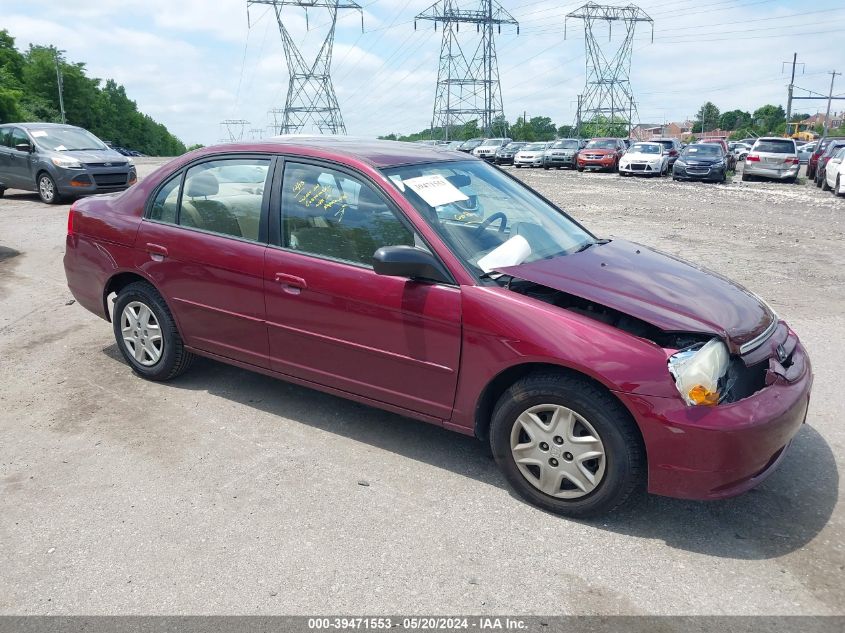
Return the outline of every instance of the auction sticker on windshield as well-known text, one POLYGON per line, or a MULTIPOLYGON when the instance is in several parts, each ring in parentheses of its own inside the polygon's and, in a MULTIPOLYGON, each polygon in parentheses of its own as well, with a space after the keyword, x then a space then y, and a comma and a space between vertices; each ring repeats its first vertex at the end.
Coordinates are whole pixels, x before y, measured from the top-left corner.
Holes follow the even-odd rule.
POLYGON ((409 187, 423 199, 429 206, 436 207, 445 205, 460 201, 465 201, 470 199, 439 173, 412 178, 404 181, 404 184, 409 187))

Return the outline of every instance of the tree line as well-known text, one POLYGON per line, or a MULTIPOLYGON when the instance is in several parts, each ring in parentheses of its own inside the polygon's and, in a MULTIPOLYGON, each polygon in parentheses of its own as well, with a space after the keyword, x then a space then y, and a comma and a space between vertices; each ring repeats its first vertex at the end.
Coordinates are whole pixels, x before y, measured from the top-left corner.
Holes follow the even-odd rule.
MULTIPOLYGON (((556 138, 577 137, 628 137, 628 123, 603 116, 582 123, 579 130, 575 125, 555 125, 551 118, 544 116, 520 117, 510 124, 503 115, 493 120, 491 137, 507 137, 517 141, 549 141, 556 138)), ((691 133, 710 132, 717 129, 733 132, 731 138, 743 138, 749 136, 786 135, 786 114, 782 106, 769 104, 764 105, 751 112, 738 109, 723 112, 714 104, 708 101, 698 111, 693 122, 691 133)), ((479 127, 477 119, 462 125, 451 126, 448 131, 444 128, 429 128, 407 135, 393 133, 378 137, 384 139, 406 141, 414 141, 435 139, 464 140, 486 136, 479 127)), ((791 116, 791 123, 802 121, 811 115, 804 113, 796 113, 791 116)), ((830 134, 845 135, 845 128, 830 130, 830 134)), ((814 131, 820 135, 823 131, 820 124, 814 131)))
POLYGON ((152 156, 174 156, 186 152, 186 146, 164 126, 138 110, 136 103, 127 97, 124 87, 109 79, 103 84, 101 79, 88 77, 84 63, 70 63, 52 46, 31 45, 24 53, 15 47, 15 39, 5 29, 0 31, 0 123, 19 122, 61 122, 59 94, 56 65, 60 68, 63 84, 62 94, 67 123, 84 128, 114 145, 130 148, 152 156))

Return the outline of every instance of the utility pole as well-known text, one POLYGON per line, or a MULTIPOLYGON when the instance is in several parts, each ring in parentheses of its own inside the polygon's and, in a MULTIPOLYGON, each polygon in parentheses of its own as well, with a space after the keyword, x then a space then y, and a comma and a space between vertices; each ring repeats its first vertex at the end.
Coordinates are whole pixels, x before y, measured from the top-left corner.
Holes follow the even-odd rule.
POLYGON ((830 71, 831 77, 831 81, 826 113, 825 117, 824 132, 824 137, 826 137, 828 133, 829 129, 829 120, 830 116, 831 102, 833 98, 833 88, 836 75, 840 75, 842 74, 835 71, 830 71))
POLYGON ((59 52, 57 48, 53 48, 57 79, 58 93, 61 116, 61 121, 64 125, 66 122, 66 118, 63 99, 63 79, 60 66, 59 52))
MULTIPOLYGON (((787 136, 790 136, 790 129, 793 95, 795 74, 797 63, 797 53, 794 53, 793 59, 791 63, 792 68, 791 73, 791 79, 788 88, 788 97, 786 117, 787 128, 786 129, 787 136)), ((788 64, 790 62, 782 62, 782 71, 784 64, 788 64)), ((802 62, 802 73, 803 75, 804 65, 802 62)))
POLYGON ((582 96, 580 93, 577 97, 577 102, 576 125, 576 137, 580 139, 581 137, 581 112, 582 96))
POLYGON ((594 136, 605 123, 612 128, 624 126, 630 130, 636 107, 630 83, 630 74, 635 30, 638 23, 648 23, 651 27, 653 40, 653 20, 640 8, 632 4, 623 7, 604 5, 589 2, 564 16, 565 36, 568 19, 582 20, 584 24, 586 62, 586 75, 581 108, 582 124, 587 127, 588 136, 594 136), (598 38, 604 26, 609 28, 608 41, 611 42, 611 30, 614 22, 622 22, 624 36, 618 47, 611 43, 602 47, 598 38))
POLYGON ((352 9, 361 12, 363 33, 363 8, 353 0, 247 0, 247 12, 252 5, 267 5, 274 11, 282 40, 289 76, 288 89, 281 123, 278 127, 278 134, 293 134, 305 131, 308 125, 315 126, 321 134, 346 134, 346 129, 332 83, 330 69, 338 14, 339 10, 352 9), (307 31, 309 9, 325 9, 328 14, 329 28, 317 55, 313 61, 307 62, 288 29, 283 13, 285 7, 304 8, 307 31))
POLYGON ((460 8, 457 0, 439 0, 417 16, 414 21, 421 20, 433 21, 436 31, 438 22, 442 25, 443 31, 431 129, 446 137, 451 126, 465 124, 475 120, 485 136, 492 136, 493 121, 503 114, 503 108, 494 37, 494 26, 500 34, 502 24, 516 26, 519 33, 518 22, 495 0, 481 0, 475 9, 460 8), (472 56, 464 54, 458 38, 461 23, 475 25, 476 31, 481 33, 480 43, 472 56))

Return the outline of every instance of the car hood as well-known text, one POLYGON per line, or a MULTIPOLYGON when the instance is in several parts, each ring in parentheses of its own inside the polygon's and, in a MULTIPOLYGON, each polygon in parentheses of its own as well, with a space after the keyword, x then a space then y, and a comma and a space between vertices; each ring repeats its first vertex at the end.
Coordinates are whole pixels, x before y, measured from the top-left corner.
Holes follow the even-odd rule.
POLYGON ((128 162, 129 158, 118 153, 112 150, 69 150, 54 153, 58 155, 71 157, 83 163, 111 163, 116 166, 128 162))
POLYGON ((700 332, 714 335, 726 340, 733 351, 762 334, 773 322, 775 315, 759 298, 741 286, 717 274, 647 247, 622 239, 599 244, 579 253, 498 269, 501 273, 574 295, 630 315, 668 332, 700 332))
POLYGON ((627 159, 650 162, 661 160, 662 156, 659 154, 654 154, 639 152, 628 152, 622 157, 627 159))
POLYGON ((710 165, 722 162, 723 158, 721 157, 680 157, 680 160, 684 163, 688 165, 710 165))

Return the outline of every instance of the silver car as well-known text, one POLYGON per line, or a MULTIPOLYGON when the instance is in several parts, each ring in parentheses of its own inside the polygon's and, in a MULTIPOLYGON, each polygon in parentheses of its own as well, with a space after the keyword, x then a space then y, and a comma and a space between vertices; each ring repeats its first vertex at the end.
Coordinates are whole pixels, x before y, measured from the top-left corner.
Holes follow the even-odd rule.
POLYGON ((545 152, 544 159, 544 169, 550 169, 551 167, 560 168, 564 166, 574 169, 576 165, 576 156, 581 146, 579 139, 559 139, 551 144, 545 152))
POLYGON ((535 142, 529 144, 521 149, 514 157, 514 166, 517 168, 524 166, 531 167, 539 167, 543 166, 545 151, 552 144, 545 142, 535 142))
POLYGON ((472 150, 472 154, 477 157, 490 161, 494 160, 496 156, 496 152, 501 148, 506 146, 511 142, 511 138, 487 138, 479 146, 472 150))
POLYGON ((745 161, 742 174, 742 181, 748 181, 752 177, 760 177, 790 182, 796 181, 800 167, 800 163, 794 139, 779 137, 760 137, 754 144, 745 161))
POLYGON ((8 188, 37 192, 44 203, 56 204, 64 197, 77 197, 90 194, 122 191, 136 182, 137 176, 132 160, 110 148, 88 131, 75 126, 49 123, 16 123, 0 125, 0 195, 8 188))
POLYGON ((797 149, 800 164, 808 164, 809 160, 811 156, 814 152, 817 146, 817 142, 811 142, 800 146, 797 149))

